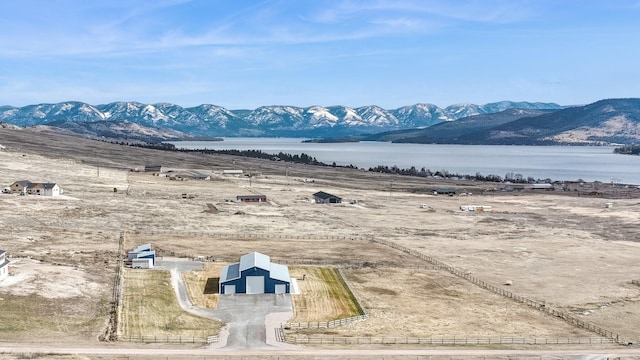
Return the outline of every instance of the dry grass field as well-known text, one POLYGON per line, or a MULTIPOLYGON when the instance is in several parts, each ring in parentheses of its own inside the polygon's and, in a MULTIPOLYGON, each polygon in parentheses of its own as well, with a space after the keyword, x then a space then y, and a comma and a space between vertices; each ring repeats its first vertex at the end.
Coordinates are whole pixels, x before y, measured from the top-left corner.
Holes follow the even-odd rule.
POLYGON ((152 270, 139 270, 125 269, 121 319, 120 324, 120 334, 122 338, 163 337, 169 336, 173 337, 196 338, 202 339, 208 336, 218 334, 222 323, 192 315, 181 309, 171 286, 170 274, 166 271, 152 270))
POLYGON ((554 192, 532 193, 510 193, 486 192, 494 185, 394 176, 347 169, 314 167, 229 157, 155 151, 79 139, 66 139, 32 132, 0 129, 0 143, 8 148, 0 152, 0 181, 5 187, 17 180, 57 182, 64 190, 64 196, 53 198, 0 194, 0 246, 15 261, 14 276, 0 282, 0 306, 11 311, 0 311, 0 334, 3 339, 49 341, 59 343, 95 343, 107 321, 119 234, 127 231, 126 249, 149 242, 163 255, 209 256, 230 263, 246 252, 259 251, 271 256, 274 261, 295 265, 318 264, 344 266, 346 277, 371 315, 370 320, 330 330, 335 334, 354 336, 380 335, 417 336, 513 336, 572 337, 597 336, 569 326, 563 321, 488 292, 447 272, 419 267, 429 266, 421 259, 366 239, 384 239, 425 254, 492 284, 562 310, 621 335, 633 342, 640 342, 640 287, 631 282, 640 279, 640 241, 640 194, 627 189, 611 198, 554 192), (147 164, 161 164, 171 170, 192 169, 212 175, 212 181, 177 181, 128 170, 147 164), (339 195, 348 202, 333 206, 311 204, 310 197, 318 190, 339 195), (475 193, 472 197, 431 196, 432 187, 459 186, 475 193), (228 200, 244 194, 266 194, 270 202, 259 204, 246 204, 228 200), (223 168, 253 169, 254 178, 222 176, 223 168), (460 212, 459 206, 468 204, 491 205, 493 211, 481 213, 460 212), (315 183, 305 183, 303 178, 314 178, 315 183), (182 193, 194 195, 184 200, 182 193))
POLYGON ((303 275, 305 280, 298 282, 301 294, 297 295, 293 295, 293 302, 295 315, 291 322, 321 322, 362 315, 359 310, 357 301, 352 294, 348 287, 346 287, 341 275, 336 268, 316 267, 293 267, 291 271, 292 276, 302 280, 303 275))
POLYGON ((202 270, 183 273, 183 280, 186 286, 190 301, 195 306, 208 309, 216 309, 218 298, 218 290, 219 278, 222 267, 227 264, 219 263, 205 263, 202 270))

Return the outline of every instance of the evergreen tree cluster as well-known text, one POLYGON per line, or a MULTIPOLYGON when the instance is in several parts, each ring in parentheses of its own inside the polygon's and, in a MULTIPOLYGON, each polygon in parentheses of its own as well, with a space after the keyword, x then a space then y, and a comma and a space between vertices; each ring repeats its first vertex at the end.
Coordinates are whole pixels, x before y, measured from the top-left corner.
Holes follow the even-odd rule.
POLYGON ((633 155, 640 155, 640 145, 627 145, 629 146, 624 146, 614 149, 614 153, 620 154, 633 155))

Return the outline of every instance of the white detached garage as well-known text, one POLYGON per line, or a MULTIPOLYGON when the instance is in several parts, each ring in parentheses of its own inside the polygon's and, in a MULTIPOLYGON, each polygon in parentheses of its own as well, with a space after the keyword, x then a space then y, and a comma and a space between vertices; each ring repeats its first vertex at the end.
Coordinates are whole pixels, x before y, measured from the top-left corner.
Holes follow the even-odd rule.
POLYGON ((256 252, 243 255, 238 263, 234 263, 224 267, 221 272, 219 290, 219 294, 237 294, 290 293, 290 284, 291 280, 287 266, 280 264, 272 263, 269 256, 256 252))

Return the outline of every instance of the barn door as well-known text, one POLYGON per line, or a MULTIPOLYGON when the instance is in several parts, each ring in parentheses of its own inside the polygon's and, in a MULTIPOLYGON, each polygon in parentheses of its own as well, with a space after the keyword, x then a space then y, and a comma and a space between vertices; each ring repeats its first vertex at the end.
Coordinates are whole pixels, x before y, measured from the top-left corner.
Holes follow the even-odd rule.
POLYGON ((249 294, 263 294, 264 292, 264 276, 247 276, 246 279, 246 293, 249 294))

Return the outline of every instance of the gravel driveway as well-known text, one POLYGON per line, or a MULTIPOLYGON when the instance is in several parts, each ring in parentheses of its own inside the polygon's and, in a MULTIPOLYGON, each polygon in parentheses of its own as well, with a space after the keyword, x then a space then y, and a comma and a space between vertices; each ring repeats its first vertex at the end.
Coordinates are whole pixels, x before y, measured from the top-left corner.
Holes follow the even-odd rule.
POLYGON ((156 268, 170 271, 172 284, 181 307, 189 313, 208 318, 221 320, 227 324, 220 335, 218 343, 212 344, 211 348, 238 349, 267 349, 298 348, 292 345, 284 343, 278 340, 280 324, 293 317, 291 294, 251 294, 219 295, 217 309, 205 309, 194 306, 190 301, 181 274, 183 272, 202 269, 202 263, 188 260, 172 258, 164 258, 157 261, 156 268))

